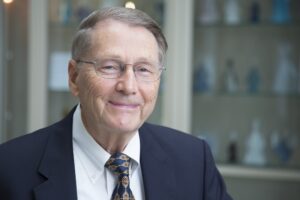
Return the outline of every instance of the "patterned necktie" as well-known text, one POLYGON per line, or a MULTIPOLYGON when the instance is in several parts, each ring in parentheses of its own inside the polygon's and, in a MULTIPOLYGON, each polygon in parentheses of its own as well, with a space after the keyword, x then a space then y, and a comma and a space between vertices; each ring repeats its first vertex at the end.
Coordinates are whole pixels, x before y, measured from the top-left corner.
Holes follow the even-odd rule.
POLYGON ((117 153, 113 155, 112 155, 108 161, 106 162, 105 167, 106 167, 110 170, 116 175, 118 176, 118 182, 113 192, 111 200, 135 200, 135 199, 130 188, 129 175, 129 168, 130 158, 126 155, 121 153, 117 153))

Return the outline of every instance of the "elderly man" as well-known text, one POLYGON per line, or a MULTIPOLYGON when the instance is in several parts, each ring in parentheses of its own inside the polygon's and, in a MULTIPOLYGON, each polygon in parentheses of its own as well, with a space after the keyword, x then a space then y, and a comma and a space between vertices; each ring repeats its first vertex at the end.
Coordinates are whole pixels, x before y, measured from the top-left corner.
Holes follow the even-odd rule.
POLYGON ((122 8, 107 8, 94 12, 82 21, 73 41, 72 56, 68 67, 70 92, 79 99, 79 103, 69 114, 65 119, 51 126, 3 144, 0 148, 0 199, 7 200, 100 200, 118 199, 127 200, 183 200, 227 200, 231 199, 227 193, 222 179, 214 163, 208 146, 204 141, 172 129, 145 123, 154 108, 158 93, 161 73, 165 70, 163 63, 167 47, 165 38, 156 22, 143 12, 137 10, 122 8))

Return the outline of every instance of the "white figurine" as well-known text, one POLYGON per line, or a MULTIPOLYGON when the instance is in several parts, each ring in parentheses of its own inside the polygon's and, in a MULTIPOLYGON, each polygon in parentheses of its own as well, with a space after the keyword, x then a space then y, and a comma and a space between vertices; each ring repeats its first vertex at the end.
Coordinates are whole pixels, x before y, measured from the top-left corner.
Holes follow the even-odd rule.
POLYGON ((249 137, 246 144, 246 153, 244 159, 244 163, 248 165, 255 165, 262 166, 266 164, 265 146, 266 146, 265 142, 265 138, 262 135, 260 128, 261 125, 259 120, 254 120, 252 125, 252 129, 249 137))

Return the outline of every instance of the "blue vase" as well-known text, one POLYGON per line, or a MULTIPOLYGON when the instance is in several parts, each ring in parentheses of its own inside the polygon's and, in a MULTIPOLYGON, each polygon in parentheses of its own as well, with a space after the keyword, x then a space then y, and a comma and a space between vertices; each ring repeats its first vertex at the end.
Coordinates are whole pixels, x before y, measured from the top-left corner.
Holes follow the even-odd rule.
POLYGON ((286 23, 291 21, 290 6, 290 0, 273 0, 272 17, 272 21, 275 23, 286 23))

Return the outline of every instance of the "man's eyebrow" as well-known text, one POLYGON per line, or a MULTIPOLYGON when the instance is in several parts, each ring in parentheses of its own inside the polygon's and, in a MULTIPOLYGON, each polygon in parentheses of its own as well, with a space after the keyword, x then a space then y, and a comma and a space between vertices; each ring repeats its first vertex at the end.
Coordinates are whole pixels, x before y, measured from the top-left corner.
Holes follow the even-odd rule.
POLYGON ((116 60, 122 60, 121 56, 114 54, 103 54, 105 55, 100 55, 96 57, 96 59, 103 60, 107 60, 111 59, 116 60))
MULTIPOLYGON (((96 57, 96 61, 101 60, 101 61, 105 61, 110 60, 123 62, 123 60, 121 56, 114 54, 105 54, 103 55, 102 55, 98 57, 96 57)), ((146 57, 139 57, 141 58, 137 58, 134 62, 134 63, 138 63, 142 62, 147 63, 158 63, 160 62, 155 62, 155 61, 146 57)))

